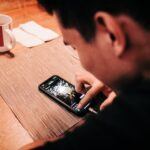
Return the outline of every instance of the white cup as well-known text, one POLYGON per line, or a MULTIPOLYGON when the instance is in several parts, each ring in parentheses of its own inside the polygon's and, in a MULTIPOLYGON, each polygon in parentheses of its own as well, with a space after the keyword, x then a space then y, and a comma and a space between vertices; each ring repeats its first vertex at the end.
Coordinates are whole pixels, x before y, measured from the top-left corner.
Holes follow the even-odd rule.
POLYGON ((12 18, 9 16, 2 14, 0 14, 0 52, 5 52, 10 50, 14 48, 16 43, 15 37, 13 35, 11 30, 12 18))

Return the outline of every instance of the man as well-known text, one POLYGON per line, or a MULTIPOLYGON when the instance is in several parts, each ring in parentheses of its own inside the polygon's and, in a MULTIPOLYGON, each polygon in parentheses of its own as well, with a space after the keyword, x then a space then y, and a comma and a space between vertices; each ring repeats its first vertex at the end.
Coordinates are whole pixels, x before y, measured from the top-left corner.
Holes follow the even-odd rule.
POLYGON ((87 93, 86 98, 80 103, 79 108, 83 107, 88 100, 92 96, 100 89, 98 81, 94 76, 96 77, 117 93, 117 97, 110 106, 106 108, 96 116, 90 116, 81 126, 66 134, 62 137, 54 140, 50 139, 44 146, 44 142, 27 146, 26 148, 32 148, 35 146, 40 146, 36 149, 66 149, 64 150, 73 149, 121 149, 133 149, 140 148, 145 149, 146 145, 150 148, 149 142, 150 130, 150 50, 150 30, 148 1, 144 0, 140 1, 134 0, 130 1, 124 0, 77 0, 73 1, 69 0, 39 0, 39 2, 49 13, 53 12, 58 20, 63 36, 65 43, 70 45, 76 49, 79 55, 82 64, 84 68, 93 74, 85 73, 84 78, 81 74, 78 78, 77 90, 82 91, 83 83, 89 83, 92 87, 90 93, 87 93))

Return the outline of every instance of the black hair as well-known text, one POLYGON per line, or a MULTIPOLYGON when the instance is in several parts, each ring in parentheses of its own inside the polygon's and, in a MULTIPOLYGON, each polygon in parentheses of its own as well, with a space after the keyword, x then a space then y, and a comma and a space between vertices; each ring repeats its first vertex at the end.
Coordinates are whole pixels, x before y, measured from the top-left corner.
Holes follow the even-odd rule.
POLYGON ((78 30, 85 40, 89 41, 93 38, 95 34, 95 30, 94 15, 97 11, 104 11, 109 13, 113 15, 117 15, 124 14, 128 15, 138 22, 138 23, 146 29, 150 30, 149 15, 149 4, 148 0, 38 0, 39 3, 50 13, 57 12, 58 15, 63 27, 68 28, 74 27, 78 30))

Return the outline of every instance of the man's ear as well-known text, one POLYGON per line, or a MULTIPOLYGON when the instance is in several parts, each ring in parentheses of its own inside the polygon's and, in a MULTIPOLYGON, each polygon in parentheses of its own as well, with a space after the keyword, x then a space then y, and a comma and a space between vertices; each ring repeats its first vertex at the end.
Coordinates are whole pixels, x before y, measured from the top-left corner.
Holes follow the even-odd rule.
POLYGON ((116 20, 116 18, 112 16, 107 13, 103 12, 97 12, 94 17, 96 24, 96 30, 101 30, 103 25, 103 28, 105 28, 105 31, 108 32, 109 35, 113 45, 112 45, 115 51, 115 53, 117 56, 121 56, 125 48, 125 36, 122 30, 120 25, 119 24, 116 20))

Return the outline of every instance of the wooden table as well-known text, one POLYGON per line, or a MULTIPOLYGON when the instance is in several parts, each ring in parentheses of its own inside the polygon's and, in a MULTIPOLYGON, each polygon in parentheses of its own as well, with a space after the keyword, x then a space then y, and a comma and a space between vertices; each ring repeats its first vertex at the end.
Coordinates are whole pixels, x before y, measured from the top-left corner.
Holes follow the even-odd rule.
MULTIPOLYGON (((55 137, 63 133, 75 124, 79 122, 81 118, 75 116, 67 111, 38 91, 38 85, 43 81, 52 75, 57 74, 71 82, 74 83, 74 73, 82 71, 76 52, 72 48, 64 46, 61 37, 57 39, 34 48, 26 48, 19 44, 11 51, 16 56, 12 58, 7 55, 0 55, 0 122, 0 149, 5 150, 16 150, 28 143, 32 142, 36 140, 45 138, 50 137, 55 137)), ((26 8, 13 10, 5 13, 13 17, 14 23, 14 27, 16 27, 21 23, 31 20, 33 20, 46 27, 48 27, 59 33, 60 32, 54 17, 50 16, 36 6, 26 8)))

